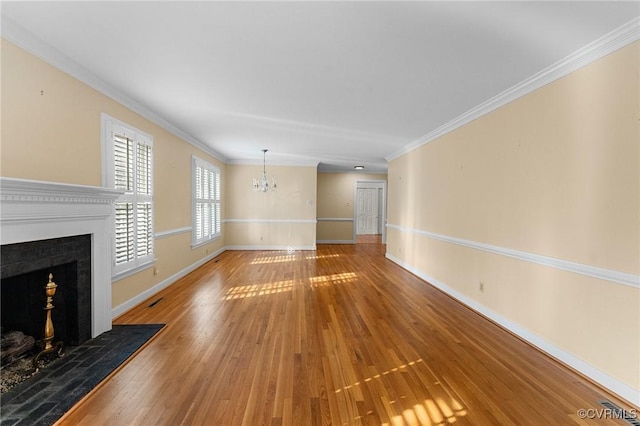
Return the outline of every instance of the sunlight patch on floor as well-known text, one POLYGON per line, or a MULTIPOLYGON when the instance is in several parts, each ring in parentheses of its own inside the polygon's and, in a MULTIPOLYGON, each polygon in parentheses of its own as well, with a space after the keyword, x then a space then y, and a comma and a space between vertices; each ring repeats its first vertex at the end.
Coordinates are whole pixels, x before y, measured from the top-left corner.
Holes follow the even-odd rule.
POLYGON ((330 258, 337 258, 341 256, 340 254, 333 254, 329 255, 320 255, 306 256, 305 259, 308 260, 312 260, 330 258))
POLYGON ((410 409, 405 409, 401 415, 395 415, 391 417, 390 423, 386 422, 382 423, 383 426, 399 425, 404 426, 431 426, 456 423, 457 419, 467 415, 467 411, 462 407, 458 401, 452 398, 449 404, 441 398, 436 398, 436 400, 430 399, 426 399, 423 404, 416 404, 410 409))
POLYGON ((337 274, 326 275, 313 277, 309 278, 312 288, 324 287, 329 286, 335 284, 342 284, 347 283, 354 282, 357 277, 355 273, 341 273, 337 274))
MULTIPOLYGON (((221 300, 232 300, 260 296, 276 294, 291 291, 296 283, 294 280, 279 281, 260 284, 237 286, 228 290, 221 300)), ((309 278, 309 283, 312 288, 327 287, 336 284, 341 284, 355 282, 357 277, 356 273, 340 273, 309 278)), ((300 280, 297 285, 301 285, 300 280)))
MULTIPOLYGON (((401 412, 391 413, 396 403, 395 399, 387 402, 385 405, 390 417, 390 422, 385 422, 381 424, 385 426, 408 425, 427 426, 448 424, 455 423, 459 417, 467 416, 467 410, 455 398, 450 398, 449 402, 440 397, 424 399, 422 403, 415 404, 412 408, 405 409, 401 412)), ((365 383, 374 380, 380 380, 383 376, 404 371, 409 368, 423 362, 422 358, 380 373, 339 389, 335 390, 335 394, 340 394, 365 383)))
POLYGON ((241 299, 251 297, 267 295, 281 293, 293 290, 294 280, 286 280, 284 281, 272 282, 268 283, 234 287, 228 290, 222 300, 228 300, 241 299))
POLYGON ((258 257, 249 264, 255 265, 260 264, 269 264, 286 262, 290 262, 296 260, 296 255, 278 255, 258 257))
POLYGON ((374 379, 379 379, 383 376, 391 373, 400 371, 405 369, 408 367, 413 366, 424 361, 422 359, 418 359, 418 360, 407 363, 394 368, 364 379, 364 380, 357 382, 352 385, 349 385, 335 391, 335 393, 339 393, 345 390, 351 389, 354 386, 360 386, 362 382, 368 382, 374 379))

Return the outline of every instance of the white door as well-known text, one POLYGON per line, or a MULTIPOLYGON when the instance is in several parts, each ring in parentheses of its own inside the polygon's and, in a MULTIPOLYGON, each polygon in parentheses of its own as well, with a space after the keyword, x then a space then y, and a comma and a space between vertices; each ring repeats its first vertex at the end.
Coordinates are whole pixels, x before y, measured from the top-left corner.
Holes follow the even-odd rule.
POLYGON ((378 219, 378 189, 374 188, 357 188, 357 234, 379 234, 378 219))

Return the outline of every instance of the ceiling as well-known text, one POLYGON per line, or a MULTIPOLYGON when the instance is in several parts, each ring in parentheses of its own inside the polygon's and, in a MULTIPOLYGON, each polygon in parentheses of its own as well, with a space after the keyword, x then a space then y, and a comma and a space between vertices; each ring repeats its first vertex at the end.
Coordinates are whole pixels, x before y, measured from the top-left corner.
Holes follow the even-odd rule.
POLYGON ((262 148, 268 149, 267 164, 319 165, 319 171, 352 170, 354 165, 366 165, 365 172, 386 171, 386 158, 452 120, 640 15, 639 2, 549 2, 394 2, 272 2, 152 1, 138 2, 86 1, 64 2, 1 2, 4 27, 8 22, 44 42, 94 75, 102 86, 123 94, 194 141, 204 144, 228 163, 262 162, 262 148))

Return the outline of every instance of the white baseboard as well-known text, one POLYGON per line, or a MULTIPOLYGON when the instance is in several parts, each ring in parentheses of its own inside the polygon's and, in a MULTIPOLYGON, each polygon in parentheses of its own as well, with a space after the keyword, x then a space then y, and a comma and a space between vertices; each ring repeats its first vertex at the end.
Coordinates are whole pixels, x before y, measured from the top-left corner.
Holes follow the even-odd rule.
POLYGON ((205 263, 223 253, 227 249, 224 247, 220 249, 178 272, 169 277, 152 287, 132 298, 120 305, 112 309, 112 317, 113 319, 121 315, 169 286, 179 279, 185 276, 205 263))
POLYGON ((233 246, 226 246, 226 250, 239 250, 258 251, 262 250, 267 251, 299 251, 316 250, 316 245, 308 246, 269 246, 247 245, 235 245, 233 246))
POLYGON ((317 239, 316 244, 354 244, 357 242, 354 240, 318 240, 317 239))
POLYGON ((216 257, 227 250, 269 250, 286 251, 291 250, 295 251, 300 250, 315 250, 316 246, 301 246, 297 247, 283 246, 226 246, 201 259, 193 264, 174 274, 159 283, 112 309, 112 319, 116 318, 169 286, 179 279, 185 276, 210 260, 216 257))
POLYGON ((391 254, 387 253, 386 258, 441 290, 472 309, 495 322, 541 350, 552 357, 576 370, 613 393, 637 406, 640 406, 640 391, 612 377, 568 352, 561 349, 519 325, 490 310, 483 305, 432 277, 406 264, 391 254))

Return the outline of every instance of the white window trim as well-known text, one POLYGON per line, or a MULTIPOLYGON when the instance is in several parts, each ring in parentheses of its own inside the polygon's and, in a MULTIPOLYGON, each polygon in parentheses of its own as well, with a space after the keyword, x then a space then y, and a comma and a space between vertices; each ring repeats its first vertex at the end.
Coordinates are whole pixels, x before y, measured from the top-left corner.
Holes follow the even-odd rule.
MULTIPOLYGON (((112 172, 115 166, 114 151, 114 146, 112 137, 113 131, 117 133, 131 139, 135 142, 142 142, 148 145, 153 149, 153 138, 151 135, 139 130, 134 127, 104 113, 101 113, 101 145, 102 167, 101 175, 103 187, 111 188, 115 188, 115 173, 112 172)), ((155 263, 155 240, 153 243, 153 251, 148 255, 141 257, 136 256, 135 260, 121 265, 115 265, 115 202, 112 207, 113 211, 109 223, 109 228, 110 236, 109 240, 111 244, 109 252, 112 258, 110 263, 112 267, 112 281, 116 281, 134 274, 150 267, 155 263)), ((154 191, 153 182, 153 160, 150 165, 152 178, 150 183, 152 196, 142 196, 140 197, 151 203, 152 230, 150 235, 154 235, 153 229, 155 225, 153 195, 154 191)), ((130 195, 126 194, 120 198, 130 198, 130 195)))
MULTIPOLYGON (((204 169, 212 172, 218 174, 219 178, 222 178, 221 172, 219 167, 215 166, 208 162, 192 155, 192 233, 192 242, 191 247, 194 249, 219 239, 222 234, 222 217, 218 218, 220 228, 218 232, 197 240, 197 228, 196 205, 197 201, 196 186, 197 175, 196 172, 198 166, 204 169)), ((220 211, 222 211, 221 204, 221 194, 217 194, 220 199, 220 211)), ((220 185, 220 192, 222 192, 222 185, 220 185)))

